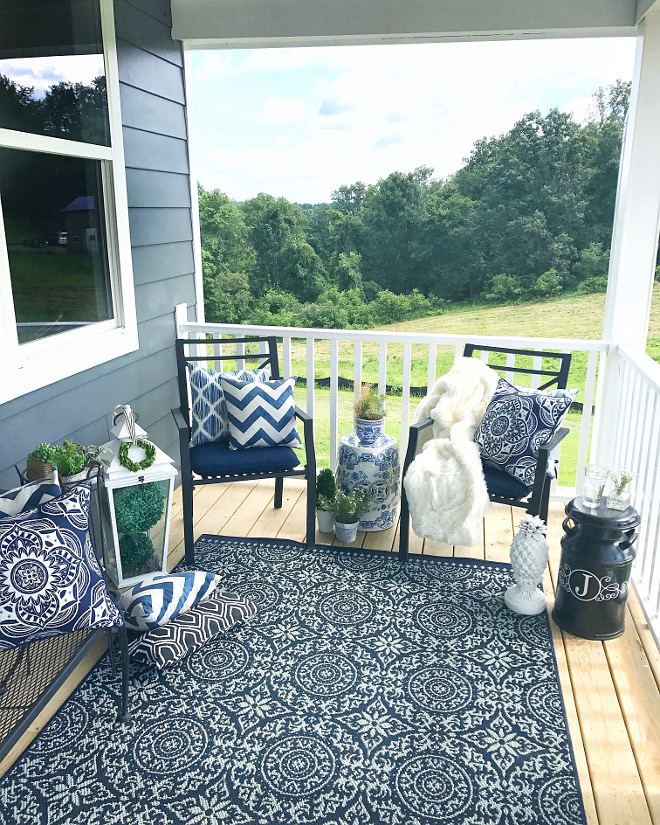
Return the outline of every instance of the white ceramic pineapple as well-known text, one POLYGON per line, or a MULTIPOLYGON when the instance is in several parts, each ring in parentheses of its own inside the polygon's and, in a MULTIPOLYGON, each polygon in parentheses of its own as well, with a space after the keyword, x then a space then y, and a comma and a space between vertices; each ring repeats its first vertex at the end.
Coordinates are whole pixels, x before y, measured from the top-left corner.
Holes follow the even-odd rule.
POLYGON ((507 589, 504 598, 507 607, 517 613, 527 615, 539 614, 545 610, 546 598, 538 586, 542 579, 548 559, 548 545, 545 537, 546 525, 539 517, 526 515, 520 520, 517 532, 512 542, 510 553, 511 563, 516 584, 507 589))

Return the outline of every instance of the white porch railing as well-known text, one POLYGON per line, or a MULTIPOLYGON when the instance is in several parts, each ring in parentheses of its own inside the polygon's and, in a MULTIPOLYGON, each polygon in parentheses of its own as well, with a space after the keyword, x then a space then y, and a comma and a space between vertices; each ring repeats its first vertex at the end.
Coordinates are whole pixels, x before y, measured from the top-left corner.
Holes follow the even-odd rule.
MULTIPOLYGON (((306 396, 306 411, 314 416, 317 405, 317 390, 314 379, 318 350, 323 347, 325 360, 329 359, 329 408, 330 436, 329 449, 330 465, 334 470, 339 436, 340 402, 339 382, 340 372, 340 341, 345 361, 351 361, 351 374, 340 377, 362 383, 365 346, 377 352, 377 384, 382 393, 388 383, 401 387, 401 412, 400 441, 402 456, 406 450, 410 420, 411 378, 414 357, 418 367, 420 358, 425 362, 426 385, 436 382, 439 347, 452 348, 454 359, 461 356, 466 341, 488 345, 586 354, 587 359, 585 379, 578 398, 586 412, 591 410, 594 402, 599 359, 609 348, 604 341, 573 339, 386 332, 373 330, 337 330, 275 327, 271 326, 216 324, 201 324, 187 321, 186 306, 182 304, 176 311, 177 330, 180 337, 203 338, 210 332, 215 337, 275 335, 281 342, 282 372, 285 377, 292 375, 292 351, 295 343, 297 354, 304 352, 304 373, 300 368, 300 358, 297 359, 296 374, 307 379, 306 396), (396 353, 396 364, 387 356, 396 353), (352 348, 347 357, 345 341, 352 348)), ((591 425, 591 414, 582 415, 575 480, 572 484, 556 488, 554 496, 568 498, 581 491, 584 468, 588 460, 591 425)), ((397 396, 388 395, 388 410, 396 403, 397 396)), ((508 366, 514 366, 514 360, 509 356, 508 366)), ((513 373, 507 377, 513 382, 513 373)))
POLYGON ((613 443, 610 453, 611 467, 630 469, 636 478, 633 484, 633 504, 642 517, 637 545, 637 556, 633 569, 633 580, 656 640, 660 639, 660 498, 660 365, 644 353, 637 353, 621 346, 612 350, 611 356, 617 360, 620 403, 615 428, 612 434, 613 443))

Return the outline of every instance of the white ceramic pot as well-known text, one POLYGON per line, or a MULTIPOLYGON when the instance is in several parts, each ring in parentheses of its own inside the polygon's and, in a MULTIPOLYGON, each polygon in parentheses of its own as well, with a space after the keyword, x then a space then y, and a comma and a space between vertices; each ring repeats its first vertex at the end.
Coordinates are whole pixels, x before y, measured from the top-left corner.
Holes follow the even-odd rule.
POLYGON ((332 512, 318 509, 316 511, 318 527, 320 532, 325 533, 331 533, 335 523, 332 512))
POLYGON ((350 523, 348 524, 335 521, 335 532, 338 540, 344 543, 352 543, 356 540, 359 522, 350 523))

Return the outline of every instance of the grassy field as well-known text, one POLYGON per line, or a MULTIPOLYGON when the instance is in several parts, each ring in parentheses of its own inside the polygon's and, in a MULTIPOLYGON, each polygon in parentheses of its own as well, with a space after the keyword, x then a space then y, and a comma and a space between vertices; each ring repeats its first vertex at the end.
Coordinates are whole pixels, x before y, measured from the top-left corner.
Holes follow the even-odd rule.
MULTIPOLYGON (((601 337, 605 295, 572 295, 552 300, 499 307, 457 308, 442 315, 394 324, 380 329, 389 331, 492 335, 505 335, 597 339, 601 337)), ((329 390, 317 387, 315 394, 315 433, 318 466, 328 466, 330 437, 329 390)), ((582 413, 569 413, 566 423, 571 432, 562 445, 562 457, 559 482, 563 485, 574 485, 582 413)), ((655 284, 647 351, 660 362, 660 284, 655 284)), ((412 386, 426 386, 428 347, 413 347, 412 370, 412 386)), ((403 348, 400 344, 388 347, 387 378, 390 385, 400 385, 403 365, 403 348)), ((339 436, 352 431, 352 391, 339 391, 339 436)), ((363 348, 363 379, 375 383, 378 378, 378 345, 364 343, 363 348)), ((579 401, 585 385, 587 354, 577 353, 573 357, 568 387, 580 389, 579 401)), ((388 400, 386 427, 388 433, 400 439, 401 411, 400 398, 393 394, 388 400)), ((330 362, 328 342, 318 342, 315 348, 315 378, 329 377, 330 362)), ((353 376, 353 345, 347 342, 339 342, 339 375, 350 380, 353 376)), ((306 372, 305 343, 301 341, 292 344, 292 373, 304 376, 306 372)), ((438 347, 436 376, 442 375, 450 369, 454 357, 453 348, 438 347)), ((296 387, 296 399, 300 406, 306 408, 306 387, 296 387)), ((418 403, 419 398, 411 398, 409 421, 418 403)))
POLYGON ((99 309, 97 305, 97 285, 95 277, 93 257, 86 255, 50 254, 16 251, 10 251, 9 255, 13 294, 17 320, 22 322, 37 321, 99 321, 99 309))

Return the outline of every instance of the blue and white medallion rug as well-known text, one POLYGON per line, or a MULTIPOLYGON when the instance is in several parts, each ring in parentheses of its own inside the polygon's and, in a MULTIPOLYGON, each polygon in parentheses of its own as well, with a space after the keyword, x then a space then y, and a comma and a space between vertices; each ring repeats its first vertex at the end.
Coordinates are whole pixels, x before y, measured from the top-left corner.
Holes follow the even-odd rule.
POLYGON ((521 618, 504 607, 502 595, 512 581, 509 565, 467 560, 413 557, 403 566, 393 554, 320 547, 310 551, 297 542, 203 537, 196 543, 196 566, 222 574, 224 589, 235 591, 257 603, 258 616, 238 629, 213 640, 180 663, 161 672, 134 667, 130 701, 134 721, 126 727, 116 724, 115 683, 106 656, 0 783, 0 824, 5 825, 214 825, 325 824, 362 825, 584 825, 585 820, 559 687, 547 615, 521 618))

